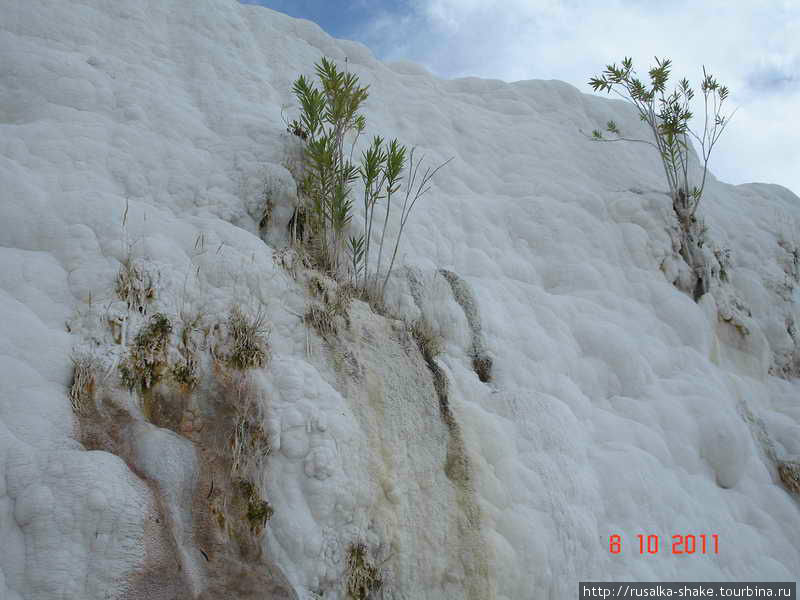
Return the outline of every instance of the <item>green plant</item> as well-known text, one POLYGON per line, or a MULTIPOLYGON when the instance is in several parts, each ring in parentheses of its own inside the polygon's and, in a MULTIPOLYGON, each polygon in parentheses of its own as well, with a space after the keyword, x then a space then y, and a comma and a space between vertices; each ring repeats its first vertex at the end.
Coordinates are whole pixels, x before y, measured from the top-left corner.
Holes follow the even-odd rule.
POLYGON ((361 277, 360 286, 371 300, 382 301, 398 250, 401 237, 414 205, 430 188, 429 184, 437 172, 453 159, 449 159, 435 168, 427 168, 422 176, 418 174, 424 158, 414 161, 415 148, 410 152, 395 139, 386 144, 376 135, 371 145, 362 155, 359 171, 364 187, 365 231, 360 237, 350 239, 349 250, 353 263, 354 282, 358 285, 361 277), (383 253, 393 196, 401 189, 404 169, 409 166, 409 175, 400 216, 400 224, 393 250, 382 284, 380 280, 383 269, 383 253), (381 232, 375 269, 370 273, 370 259, 372 247, 374 212, 377 201, 386 198, 386 205, 383 226, 381 232))
POLYGON ((682 79, 674 90, 667 92, 667 86, 671 73, 671 60, 655 58, 656 66, 648 70, 649 84, 644 83, 633 68, 632 59, 626 56, 619 67, 615 64, 608 65, 601 75, 590 79, 589 84, 595 91, 613 92, 635 106, 642 121, 646 122, 653 134, 654 141, 623 137, 615 122, 610 120, 606 125, 606 132, 614 134, 616 138, 606 139, 599 130, 593 130, 592 138, 598 141, 632 141, 645 143, 655 147, 659 152, 676 212, 685 228, 694 216, 705 186, 710 153, 732 117, 723 114, 723 106, 728 97, 728 88, 719 84, 717 80, 703 68, 703 79, 700 87, 704 98, 703 129, 698 135, 689 125, 694 115, 689 108, 695 94, 687 79, 682 79), (702 162, 702 177, 699 185, 689 185, 690 138, 695 139, 699 145, 699 158, 702 162))
POLYGON ((292 90, 301 107, 300 122, 293 121, 289 128, 305 142, 305 168, 299 188, 305 200, 310 229, 321 266, 335 274, 339 268, 339 259, 344 242, 344 230, 351 218, 352 201, 350 197, 351 187, 357 176, 357 169, 350 160, 355 141, 351 144, 350 157, 345 151, 345 140, 348 134, 355 133, 357 137, 365 128, 365 118, 357 112, 368 96, 368 86, 359 86, 357 75, 339 70, 334 62, 323 57, 314 67, 323 89, 318 88, 302 75, 294 82, 292 90))
POLYGON ((595 91, 613 92, 635 106, 642 121, 646 122, 653 135, 653 140, 624 137, 614 120, 606 123, 606 132, 617 136, 608 140, 599 130, 593 130, 591 139, 602 142, 628 141, 645 143, 656 148, 660 156, 680 231, 680 254, 690 269, 689 280, 679 280, 679 285, 697 301, 710 289, 710 270, 703 248, 707 228, 696 214, 705 186, 711 152, 730 120, 730 116, 723 114, 723 107, 728 97, 728 90, 703 68, 703 79, 700 86, 704 98, 703 129, 698 135, 689 125, 694 115, 689 108, 695 94, 687 79, 683 78, 671 92, 666 90, 671 73, 671 60, 655 57, 656 65, 648 71, 649 83, 644 83, 633 69, 632 59, 626 56, 620 65, 608 65, 601 75, 590 79, 589 84, 595 91), (690 185, 689 170, 692 153, 691 138, 698 142, 702 174, 699 184, 690 185))
POLYGON ((295 211, 290 227, 295 239, 301 239, 305 232, 314 244, 317 265, 335 277, 339 275, 341 252, 346 248, 353 283, 363 289, 373 299, 382 298, 395 261, 402 234, 414 205, 429 189, 429 184, 434 176, 449 160, 435 168, 429 168, 420 176, 421 159, 415 163, 413 148, 410 153, 395 139, 387 143, 379 136, 375 136, 367 149, 362 152, 358 168, 352 162, 352 155, 359 136, 365 130, 366 120, 358 111, 368 96, 368 86, 359 86, 357 76, 339 70, 332 61, 323 58, 315 67, 322 86, 320 91, 302 75, 295 81, 292 90, 301 106, 301 118, 288 124, 288 130, 304 142, 304 164, 299 189, 306 204, 295 211), (399 192, 406 165, 410 174, 400 215, 400 226, 388 266, 383 270, 383 253, 393 196, 399 192), (364 230, 360 235, 346 237, 345 232, 352 220, 353 202, 351 196, 352 186, 359 177, 363 186, 364 230), (373 246, 374 213, 377 202, 386 198, 386 209, 374 269, 370 268, 373 246), (355 133, 348 154, 344 145, 346 135, 355 133))
POLYGON ((271 506, 267 501, 258 499, 251 499, 248 503, 247 518, 251 525, 251 530, 255 533, 259 533, 266 523, 272 516, 274 512, 271 506))
POLYGON ((267 522, 273 515, 274 511, 270 504, 262 498, 259 489, 250 481, 246 479, 239 479, 238 484, 246 503, 245 517, 249 523, 251 533, 257 536, 260 534, 267 522))
MULTIPOLYGON (((400 240, 411 213, 416 203, 430 188, 429 184, 438 171, 451 161, 452 157, 434 168, 426 167, 424 174, 419 175, 419 170, 424 160, 424 156, 415 162, 414 155, 416 149, 412 149, 408 160, 410 177, 408 179, 403 204, 401 208, 400 225, 389 264, 378 296, 380 300, 384 299, 386 286, 390 277, 399 247, 400 240)), ((385 221, 381 241, 381 251, 383 246, 383 236, 386 230, 385 221)), ((380 269, 380 253, 379 251, 378 273, 380 269)), ((391 160, 388 164, 391 170, 391 160)), ((390 176, 387 181, 392 181, 390 176)), ((398 171, 402 169, 402 163, 398 171)), ((387 211, 391 208, 387 205, 387 211)))
POLYGON ((363 235, 359 236, 352 236, 348 239, 347 250, 351 260, 351 266, 354 284, 358 285, 359 278, 366 272, 365 257, 365 238, 363 235))
POLYGON ((371 246, 373 219, 375 205, 380 197, 384 185, 386 181, 385 167, 388 155, 383 146, 383 138, 375 136, 369 148, 362 153, 361 164, 359 171, 364 187, 364 199, 365 231, 359 238, 351 238, 350 244, 351 254, 353 258, 353 279, 357 286, 360 274, 363 278, 362 285, 366 286, 369 264, 369 253, 371 246))

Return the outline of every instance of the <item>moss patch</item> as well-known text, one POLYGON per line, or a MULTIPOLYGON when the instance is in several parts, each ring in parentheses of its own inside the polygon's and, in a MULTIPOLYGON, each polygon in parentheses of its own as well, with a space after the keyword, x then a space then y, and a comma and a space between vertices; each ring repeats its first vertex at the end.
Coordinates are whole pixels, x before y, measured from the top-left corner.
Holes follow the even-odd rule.
POLYGON ((268 502, 262 498, 258 488, 249 480, 243 479, 238 481, 238 487, 242 494, 245 504, 244 516, 248 522, 251 533, 258 536, 274 513, 274 510, 268 502))

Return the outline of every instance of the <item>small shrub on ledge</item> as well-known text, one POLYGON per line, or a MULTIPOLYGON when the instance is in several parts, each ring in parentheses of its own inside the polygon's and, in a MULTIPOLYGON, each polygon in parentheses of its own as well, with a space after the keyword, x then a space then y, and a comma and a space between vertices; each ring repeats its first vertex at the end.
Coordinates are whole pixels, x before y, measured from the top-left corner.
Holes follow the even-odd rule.
POLYGON ((447 162, 420 172, 424 157, 415 160, 415 150, 409 151, 395 139, 388 142, 376 135, 367 149, 361 153, 360 164, 352 163, 352 157, 359 137, 366 129, 366 118, 358 112, 368 97, 368 86, 360 86, 357 75, 339 69, 333 61, 323 57, 314 67, 321 89, 301 74, 291 88, 301 108, 300 118, 287 123, 289 131, 303 142, 303 159, 294 172, 301 203, 295 210, 289 225, 292 241, 304 244, 309 251, 315 266, 336 279, 347 278, 371 300, 382 299, 396 258, 401 237, 415 204, 430 188, 430 181, 447 162), (353 187, 359 180, 363 187, 364 227, 362 232, 349 235, 353 213, 353 187), (393 200, 398 197, 403 200, 400 210, 400 226, 393 245, 386 235, 393 200), (384 199, 386 204, 382 230, 373 232, 375 206, 384 199))

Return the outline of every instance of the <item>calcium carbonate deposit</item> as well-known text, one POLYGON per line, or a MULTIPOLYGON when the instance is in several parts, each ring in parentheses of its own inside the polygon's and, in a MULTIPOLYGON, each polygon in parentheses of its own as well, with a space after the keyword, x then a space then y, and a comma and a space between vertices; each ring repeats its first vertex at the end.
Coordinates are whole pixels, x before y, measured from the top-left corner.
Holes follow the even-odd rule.
MULTIPOLYGON (((613 119, 623 130, 649 135, 629 104, 590 95, 559 81, 440 80, 411 63, 381 63, 361 44, 333 39, 311 22, 231 1, 4 0, 0 13, 0 594, 3 600, 205 599, 520 600, 573 598, 579 580, 795 581, 800 573, 800 199, 779 185, 708 183, 699 213, 705 222, 711 290, 696 302, 679 288, 687 268, 676 250, 676 220, 657 153, 642 145, 591 143, 586 134, 613 119), (346 287, 310 267, 290 243, 287 226, 299 197, 291 170, 301 141, 286 128, 299 111, 290 86, 301 73, 311 77, 324 56, 370 85, 356 157, 374 135, 397 138, 433 166, 452 158, 410 215, 381 310, 348 295, 346 287), (691 555, 672 553, 673 536, 696 535, 698 550, 691 555), (659 552, 639 554, 638 534, 660 536, 659 552)), ((352 229, 363 229, 363 209, 356 200, 352 229)), ((390 213, 387 236, 399 231, 400 213, 390 213)))

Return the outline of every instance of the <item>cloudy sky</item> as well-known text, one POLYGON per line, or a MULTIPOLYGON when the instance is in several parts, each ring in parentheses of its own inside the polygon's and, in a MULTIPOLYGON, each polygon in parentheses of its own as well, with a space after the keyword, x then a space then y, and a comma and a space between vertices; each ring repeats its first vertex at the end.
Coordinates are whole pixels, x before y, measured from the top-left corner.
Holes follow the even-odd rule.
POLYGON ((587 0, 353 0, 345 3, 332 0, 247 0, 294 16, 312 20, 333 36, 361 41, 381 60, 407 59, 423 65, 439 77, 475 76, 513 81, 523 79, 560 79, 590 93, 586 82, 606 65, 631 55, 644 75, 654 56, 672 58, 675 78, 687 77, 697 87, 703 65, 730 89, 730 106, 738 110, 711 157, 711 172, 730 184, 757 181, 783 184, 800 196, 800 0, 587 0))

